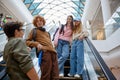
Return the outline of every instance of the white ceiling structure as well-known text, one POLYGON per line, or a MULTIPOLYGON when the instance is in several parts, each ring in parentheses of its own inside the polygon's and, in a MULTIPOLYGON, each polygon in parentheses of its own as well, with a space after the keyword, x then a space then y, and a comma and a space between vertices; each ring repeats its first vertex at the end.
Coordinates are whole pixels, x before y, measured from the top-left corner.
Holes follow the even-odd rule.
POLYGON ((85 3, 86 0, 22 0, 23 2, 31 13, 33 15, 31 16, 39 15, 43 16, 46 20, 46 27, 49 31, 50 30, 55 26, 59 26, 61 24, 65 24, 67 16, 70 15, 71 15, 75 18, 77 17, 81 19, 81 18, 83 14, 85 3))

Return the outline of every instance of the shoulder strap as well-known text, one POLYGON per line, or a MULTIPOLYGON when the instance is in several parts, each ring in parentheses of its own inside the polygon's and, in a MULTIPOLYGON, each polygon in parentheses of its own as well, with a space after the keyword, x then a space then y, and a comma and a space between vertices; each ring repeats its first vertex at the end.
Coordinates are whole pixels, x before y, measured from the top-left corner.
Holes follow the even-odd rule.
MULTIPOLYGON (((36 40, 36 28, 33 28, 32 38, 35 42, 36 40)), ((39 54, 38 53, 37 47, 36 49, 35 47, 36 53, 37 58, 39 54)))
POLYGON ((61 29, 65 30, 64 29, 64 26, 63 23, 61 29))
POLYGON ((60 34, 63 33, 64 36, 64 25, 63 24, 61 25, 60 34))
POLYGON ((52 41, 54 41, 55 36, 59 28, 59 26, 55 31, 54 35, 53 33, 53 37, 52 41))
POLYGON ((51 36, 49 32, 48 33, 51 40, 51 36))
POLYGON ((32 39, 35 41, 36 39, 36 28, 33 29, 32 39))

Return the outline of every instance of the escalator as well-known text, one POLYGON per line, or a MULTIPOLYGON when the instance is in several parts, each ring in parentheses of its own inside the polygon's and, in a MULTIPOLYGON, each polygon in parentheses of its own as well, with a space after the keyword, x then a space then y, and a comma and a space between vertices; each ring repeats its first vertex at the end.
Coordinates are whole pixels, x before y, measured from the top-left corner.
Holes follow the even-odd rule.
MULTIPOLYGON (((61 80, 116 80, 116 79, 108 67, 105 63, 104 61, 98 52, 95 48, 94 46, 88 38, 87 37, 84 41, 84 47, 85 45, 84 51, 85 55, 84 56, 85 58, 84 63, 85 61, 84 70, 82 76, 82 78, 68 77, 67 74, 69 73, 70 67, 70 61, 69 57, 68 60, 65 62, 64 69, 65 67, 64 72, 65 76, 63 77, 58 78, 61 80)), ((8 77, 8 76, 5 71, 6 67, 1 64, 4 64, 4 61, 1 60, 0 63, 0 80, 9 80, 8 77)), ((1 58, 2 56, 2 55, 0 56, 1 58)))
MULTIPOLYGON (((86 46, 84 47, 86 48, 85 52, 89 57, 90 61, 92 64, 94 71, 97 76, 96 75, 97 79, 98 80, 117 80, 109 68, 104 61, 103 58, 102 58, 97 50, 88 38, 86 38, 85 41, 86 46)), ((90 69, 87 69, 89 74, 90 79, 91 80, 96 80, 91 78, 93 77, 90 75, 91 74, 89 70, 90 69)))
POLYGON ((70 61, 68 57, 68 59, 65 63, 64 68, 64 72, 65 76, 61 78, 60 76, 60 80, 116 80, 116 79, 106 64, 98 52, 94 46, 88 38, 87 37, 84 41, 84 55, 85 59, 84 62, 85 60, 84 70, 82 76, 82 78, 80 78, 68 77, 67 74, 68 74, 70 69, 70 65, 69 61, 70 61))
POLYGON ((6 72, 6 65, 4 60, 3 62, 3 54, 2 56, 3 50, 7 40, 6 41, 6 37, 2 30, 0 30, 0 80, 9 80, 8 76, 6 72))

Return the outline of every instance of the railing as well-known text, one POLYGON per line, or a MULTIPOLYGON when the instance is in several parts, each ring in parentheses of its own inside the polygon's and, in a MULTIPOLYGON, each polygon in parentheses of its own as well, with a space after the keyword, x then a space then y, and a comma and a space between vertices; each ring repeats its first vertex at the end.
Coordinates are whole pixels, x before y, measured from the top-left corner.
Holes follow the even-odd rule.
MULTIPOLYGON (((104 61, 103 58, 102 58, 97 50, 88 38, 86 38, 84 44, 85 42, 85 54, 86 52, 89 57, 93 67, 94 67, 94 69, 98 79, 100 78, 104 78, 106 80, 116 80, 116 79, 112 73, 109 68, 104 61)), ((89 74, 90 80, 92 80, 92 78, 93 78, 89 72, 89 70, 87 69, 89 74)))
MULTIPOLYGON (((106 64, 102 58, 99 53, 91 42, 87 37, 84 42, 85 46, 85 51, 84 49, 85 53, 85 69, 83 73, 83 77, 82 75, 83 80, 100 80, 100 78, 104 78, 104 80, 116 80, 116 79, 106 64)), ((3 72, 5 72, 4 70, 3 72)))

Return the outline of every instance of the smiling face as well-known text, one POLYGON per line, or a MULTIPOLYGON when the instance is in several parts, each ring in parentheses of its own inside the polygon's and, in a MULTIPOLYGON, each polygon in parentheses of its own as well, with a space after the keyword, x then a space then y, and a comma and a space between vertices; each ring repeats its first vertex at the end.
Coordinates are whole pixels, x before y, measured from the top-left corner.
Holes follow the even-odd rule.
POLYGON ((37 27, 41 27, 44 26, 43 21, 44 20, 42 20, 39 18, 38 18, 36 23, 37 27))
POLYGON ((35 27, 43 27, 44 26, 46 22, 44 18, 43 17, 38 15, 39 16, 37 16, 33 19, 33 23, 35 27))
POLYGON ((74 25, 75 27, 80 26, 81 22, 82 21, 76 21, 78 20, 74 21, 74 25))
POLYGON ((74 20, 69 16, 68 16, 67 21, 68 25, 69 24, 74 20))

